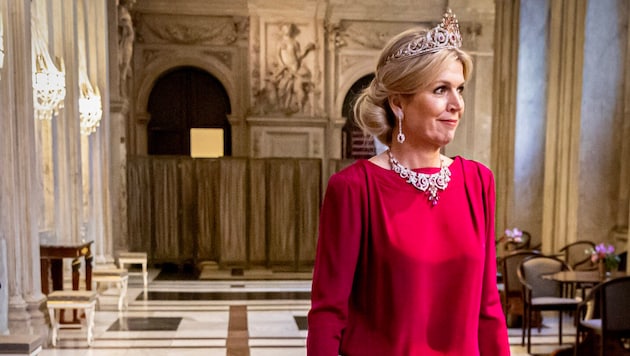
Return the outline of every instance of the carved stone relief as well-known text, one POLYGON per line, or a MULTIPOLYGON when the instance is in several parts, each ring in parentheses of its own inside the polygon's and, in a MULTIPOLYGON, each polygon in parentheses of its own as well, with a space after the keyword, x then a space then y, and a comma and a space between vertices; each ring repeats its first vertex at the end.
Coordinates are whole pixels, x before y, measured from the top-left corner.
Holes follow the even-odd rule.
POLYGON ((314 70, 317 59, 315 53, 317 46, 315 42, 310 40, 313 36, 301 35, 303 29, 308 29, 308 27, 289 22, 267 24, 262 44, 263 48, 255 48, 260 54, 262 62, 254 62, 255 67, 260 68, 253 72, 255 79, 259 73, 261 79, 252 81, 258 85, 254 93, 254 112, 259 115, 271 113, 277 113, 287 115, 313 113, 317 108, 316 97, 318 92, 317 87, 321 79, 319 71, 314 70))
POLYGON ((248 39, 249 25, 248 19, 243 17, 222 17, 155 15, 145 15, 142 19, 142 26, 137 27, 140 33, 139 41, 146 43, 170 43, 190 45, 230 45, 239 40, 244 40, 248 39))
MULTIPOLYGON (((341 21, 336 27, 336 34, 335 43, 337 47, 341 47, 379 50, 383 48, 387 41, 392 37, 405 29, 418 24, 408 23, 392 23, 365 21, 341 21)), ((426 27, 429 28, 428 24, 426 27)))
POLYGON ((118 8, 118 53, 119 79, 119 93, 121 97, 125 98, 128 96, 130 79, 132 76, 132 71, 131 62, 133 55, 133 50, 135 38, 135 31, 133 22, 130 11, 131 11, 136 0, 128 0, 126 1, 120 1, 118 8))

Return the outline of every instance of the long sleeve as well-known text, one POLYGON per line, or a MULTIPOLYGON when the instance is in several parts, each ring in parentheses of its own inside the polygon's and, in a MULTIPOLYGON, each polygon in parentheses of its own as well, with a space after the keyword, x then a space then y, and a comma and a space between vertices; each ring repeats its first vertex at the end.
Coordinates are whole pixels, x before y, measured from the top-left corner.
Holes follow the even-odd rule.
POLYGON ((362 211, 365 211, 365 181, 361 181, 357 176, 338 174, 332 176, 329 181, 320 216, 319 233, 316 260, 313 277, 312 292, 312 305, 308 317, 307 353, 310 356, 338 356, 343 331, 347 321, 349 298, 352 289, 354 276, 360 249, 360 242, 363 231, 362 211))
POLYGON ((496 283, 496 254, 494 241, 495 208, 495 186, 493 174, 488 170, 480 171, 480 176, 484 185, 485 225, 486 236, 485 247, 485 262, 483 281, 483 287, 480 314, 479 329, 478 333, 480 353, 481 356, 497 356, 510 355, 509 344, 505 319, 501 306, 499 295, 496 283))

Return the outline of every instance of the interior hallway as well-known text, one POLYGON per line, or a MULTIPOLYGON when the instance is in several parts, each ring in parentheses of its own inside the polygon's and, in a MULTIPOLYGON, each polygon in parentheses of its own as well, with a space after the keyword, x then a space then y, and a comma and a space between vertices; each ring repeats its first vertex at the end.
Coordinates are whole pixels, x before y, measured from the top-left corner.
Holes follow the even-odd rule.
MULTIPOLYGON (((216 280, 199 280, 192 277, 165 273, 158 277, 160 271, 153 268, 150 272, 150 282, 145 296, 141 277, 131 276, 129 284, 129 308, 120 314, 116 306, 117 297, 113 288, 105 291, 95 318, 95 341, 88 349, 85 337, 85 330, 62 330, 58 347, 43 349, 40 356, 122 356, 126 355, 183 356, 187 355, 222 356, 298 356, 306 354, 304 345, 307 333, 306 317, 310 306, 310 280, 306 278, 265 280, 226 279, 220 274, 216 280)), ((558 348, 555 320, 552 316, 545 316, 544 327, 540 335, 533 333, 533 351, 537 355, 548 355, 558 348)), ((528 355, 524 347, 520 346, 520 329, 509 329, 512 356, 528 355)), ((567 348, 574 340, 574 329, 569 318, 565 318, 564 341, 567 348)))

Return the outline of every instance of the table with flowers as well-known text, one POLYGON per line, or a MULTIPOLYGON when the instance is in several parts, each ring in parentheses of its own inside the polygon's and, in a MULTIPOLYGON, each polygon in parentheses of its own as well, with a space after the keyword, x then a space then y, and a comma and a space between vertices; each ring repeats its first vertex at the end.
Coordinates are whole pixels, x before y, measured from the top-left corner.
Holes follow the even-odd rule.
MULTIPOLYGON (((599 267, 595 270, 585 270, 587 271, 577 270, 563 271, 541 276, 544 279, 554 280, 565 284, 573 284, 579 286, 592 286, 606 281, 612 279, 626 276, 626 271, 617 271, 619 264, 619 258, 615 253, 614 246, 605 243, 601 243, 596 245, 593 249, 584 252, 591 255, 591 261, 599 267)), ((582 298, 584 299, 585 289, 582 287, 582 298)))

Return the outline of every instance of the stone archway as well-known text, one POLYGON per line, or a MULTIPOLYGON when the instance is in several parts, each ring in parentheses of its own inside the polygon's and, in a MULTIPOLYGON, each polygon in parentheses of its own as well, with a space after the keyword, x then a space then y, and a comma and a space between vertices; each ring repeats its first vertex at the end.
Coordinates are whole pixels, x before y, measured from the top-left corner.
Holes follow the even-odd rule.
POLYGON ((156 81, 148 100, 147 110, 151 118, 147 126, 147 152, 151 155, 190 155, 190 128, 220 128, 224 130, 224 156, 231 156, 231 127, 227 117, 231 111, 229 98, 224 87, 215 77, 203 70, 192 66, 177 67, 164 74, 156 81))
POLYGON ((353 106, 356 98, 363 89, 368 86, 374 77, 374 74, 368 74, 357 80, 350 88, 344 99, 342 110, 342 115, 347 118, 346 122, 342 130, 342 157, 352 159, 365 159, 371 157, 376 153, 374 141, 371 137, 365 137, 362 131, 356 124, 354 120, 353 106))

